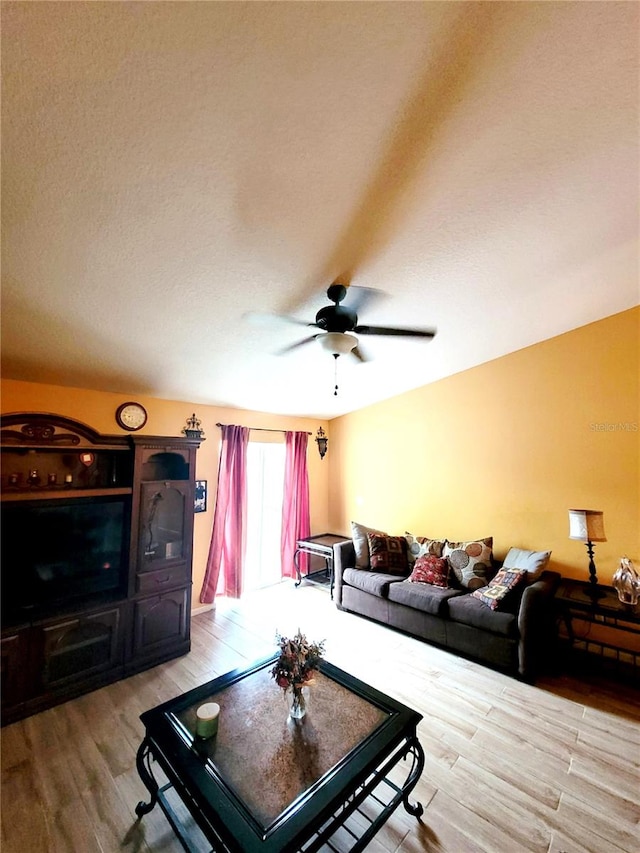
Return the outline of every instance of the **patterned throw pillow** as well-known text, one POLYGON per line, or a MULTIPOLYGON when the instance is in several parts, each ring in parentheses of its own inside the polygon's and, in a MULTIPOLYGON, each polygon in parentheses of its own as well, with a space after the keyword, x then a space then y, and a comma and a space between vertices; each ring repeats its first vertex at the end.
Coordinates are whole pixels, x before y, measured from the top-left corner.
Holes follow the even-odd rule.
POLYGON ((449 567, 446 560, 431 554, 427 554, 419 557, 415 562, 413 570, 409 578, 410 582, 417 583, 430 584, 438 587, 447 588, 448 584, 449 567))
POLYGON ((405 536, 408 548, 408 559, 411 564, 420 557, 429 554, 433 555, 437 557, 441 557, 446 540, 437 540, 424 537, 417 537, 406 531, 405 536))
POLYGON ((517 587, 525 583, 528 572, 524 569, 500 569, 493 580, 486 586, 471 593, 472 596, 479 599, 483 604, 494 610, 498 609, 504 601, 505 597, 517 587))
POLYGON ((489 537, 479 540, 453 543, 448 541, 445 545, 443 555, 447 560, 457 580, 462 587, 473 590, 485 586, 488 581, 487 575, 491 568, 493 537, 489 537))
POLYGON ((406 574, 408 570, 407 549, 406 540, 402 537, 387 536, 382 534, 369 533, 367 537, 369 546, 371 570, 380 571, 396 574, 406 574))

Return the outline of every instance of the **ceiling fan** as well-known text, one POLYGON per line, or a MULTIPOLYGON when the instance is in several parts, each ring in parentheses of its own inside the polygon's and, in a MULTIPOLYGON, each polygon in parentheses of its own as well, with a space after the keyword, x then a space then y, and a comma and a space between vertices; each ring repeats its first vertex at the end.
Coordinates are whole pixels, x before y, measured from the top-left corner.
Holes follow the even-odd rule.
POLYGON ((358 311, 374 298, 382 293, 371 288, 349 287, 349 292, 354 291, 355 297, 350 306, 342 305, 348 292, 347 286, 335 283, 327 289, 327 296, 333 304, 321 308, 317 313, 314 322, 306 323, 290 317, 281 317, 290 322, 316 328, 320 331, 280 350, 277 354, 285 354, 317 340, 324 349, 332 354, 337 359, 340 355, 351 354, 361 362, 368 360, 360 349, 357 335, 370 335, 404 337, 431 339, 436 335, 436 329, 399 328, 358 324, 358 311))

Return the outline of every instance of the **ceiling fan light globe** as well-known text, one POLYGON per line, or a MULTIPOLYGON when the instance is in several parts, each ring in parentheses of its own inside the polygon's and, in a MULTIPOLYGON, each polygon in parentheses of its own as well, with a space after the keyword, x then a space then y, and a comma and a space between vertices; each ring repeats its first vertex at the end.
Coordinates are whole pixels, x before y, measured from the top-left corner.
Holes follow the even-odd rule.
POLYGON ((319 335, 317 339, 324 350, 334 355, 344 355, 350 353, 358 344, 358 339, 353 335, 346 333, 327 333, 319 335))

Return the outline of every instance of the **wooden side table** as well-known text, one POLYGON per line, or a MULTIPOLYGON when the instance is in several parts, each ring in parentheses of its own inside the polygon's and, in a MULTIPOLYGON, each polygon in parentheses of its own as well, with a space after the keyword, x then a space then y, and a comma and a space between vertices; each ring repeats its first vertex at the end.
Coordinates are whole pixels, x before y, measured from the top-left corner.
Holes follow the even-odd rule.
POLYGON ((331 599, 333 597, 334 575, 333 552, 333 546, 341 542, 348 541, 349 537, 331 533, 324 533, 297 540, 294 555, 294 563, 297 575, 296 588, 300 585, 303 578, 312 580, 314 576, 323 575, 329 579, 331 599), (325 561, 325 568, 302 575, 299 563, 299 553, 306 553, 313 556, 321 556, 325 561))
POLYGON ((586 582, 563 578, 555 594, 555 600, 560 627, 567 635, 560 638, 567 641, 573 653, 585 655, 592 662, 606 664, 617 673, 630 678, 635 684, 640 684, 640 608, 620 602, 614 587, 598 586, 600 597, 594 599, 590 594, 590 585, 586 582), (596 632, 591 631, 597 625, 596 632), (577 627, 581 622, 584 627, 577 627))

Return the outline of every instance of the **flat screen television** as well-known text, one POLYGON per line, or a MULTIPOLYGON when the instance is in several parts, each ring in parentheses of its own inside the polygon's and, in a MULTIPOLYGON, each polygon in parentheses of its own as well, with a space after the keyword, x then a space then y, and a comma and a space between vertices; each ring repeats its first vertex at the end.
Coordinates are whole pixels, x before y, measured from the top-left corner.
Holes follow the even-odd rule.
POLYGON ((109 495, 96 497, 3 503, 1 539, 2 611, 4 616, 22 614, 35 608, 46 611, 64 602, 108 591, 123 591, 126 583, 128 561, 129 497, 109 495))

